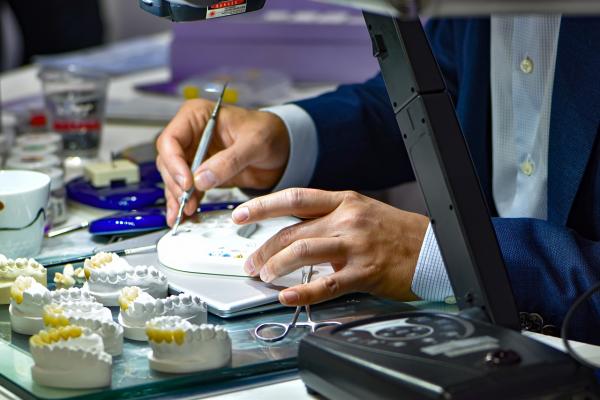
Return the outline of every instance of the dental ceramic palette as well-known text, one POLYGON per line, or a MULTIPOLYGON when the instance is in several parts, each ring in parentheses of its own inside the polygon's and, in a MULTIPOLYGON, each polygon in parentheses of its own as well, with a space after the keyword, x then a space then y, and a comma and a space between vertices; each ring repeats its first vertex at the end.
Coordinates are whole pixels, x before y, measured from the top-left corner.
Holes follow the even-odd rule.
POLYGON ((86 303, 82 302, 73 304, 52 304, 44 306, 43 319, 45 326, 54 328, 71 325, 87 328, 92 332, 99 335, 103 341, 105 351, 112 356, 117 356, 122 353, 123 343, 123 330, 122 326, 113 321, 110 310, 97 303, 86 303))
POLYGON ((0 253, 0 304, 10 304, 10 290, 12 285, 19 276, 31 277, 37 281, 41 285, 46 286, 47 278, 47 272, 44 267, 33 259, 20 258, 18 259, 9 259, 0 253))
POLYGON ((262 221, 258 224, 240 226, 233 223, 230 210, 200 213, 180 225, 177 234, 170 232, 158 241, 157 250, 158 258, 161 264, 172 269, 188 272, 211 274, 239 276, 248 276, 243 267, 245 259, 267 240, 283 228, 299 222, 295 217, 281 217, 262 221))
POLYGON ((97 254, 90 259, 86 259, 84 263, 84 270, 87 281, 84 285, 84 289, 88 290, 97 300, 106 306, 117 306, 120 292, 124 287, 135 286, 139 287, 144 291, 156 298, 163 298, 167 296, 168 290, 168 284, 166 276, 153 266, 132 266, 116 254, 103 252, 97 254))
POLYGON ((153 319, 146 324, 146 332, 152 352, 148 356, 150 368, 157 371, 167 373, 188 373, 224 367, 230 363, 232 354, 231 340, 227 331, 221 326, 203 324, 198 326, 179 317, 161 317, 153 319))
POLYGON ((43 318, 43 307, 52 303, 88 303, 94 301, 94 297, 87 292, 77 288, 65 289, 50 291, 33 278, 28 276, 23 276, 17 278, 11 287, 11 297, 9 311, 12 330, 18 333, 28 335, 32 335, 36 333, 44 327, 43 318))
POLYGON ((154 318, 168 316, 177 316, 184 320, 198 324, 202 324, 207 322, 207 308, 205 303, 197 296, 183 293, 178 295, 174 295, 163 299, 156 299, 136 286, 122 289, 119 299, 120 311, 118 318, 118 322, 124 327, 124 336, 128 339, 142 341, 147 340, 146 331, 146 323, 154 318))
POLYGON ((60 388, 79 389, 89 389, 109 386, 111 382, 112 362, 112 357, 104 351, 103 341, 101 337, 87 328, 79 326, 68 325, 63 327, 44 330, 31 337, 29 341, 31 354, 34 361, 31 371, 34 382, 41 385, 60 388))

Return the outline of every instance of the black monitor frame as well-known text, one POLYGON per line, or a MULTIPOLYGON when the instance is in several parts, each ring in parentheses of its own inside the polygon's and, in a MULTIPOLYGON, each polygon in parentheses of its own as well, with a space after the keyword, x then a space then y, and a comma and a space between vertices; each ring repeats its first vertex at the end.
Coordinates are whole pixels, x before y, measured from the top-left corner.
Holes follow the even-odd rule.
POLYGON ((421 23, 418 19, 403 20, 387 16, 365 12, 364 16, 373 44, 373 55, 378 59, 389 97, 417 180, 423 194, 431 222, 458 305, 462 312, 489 319, 492 323, 516 330, 520 329, 518 313, 508 277, 482 190, 449 93, 421 23))

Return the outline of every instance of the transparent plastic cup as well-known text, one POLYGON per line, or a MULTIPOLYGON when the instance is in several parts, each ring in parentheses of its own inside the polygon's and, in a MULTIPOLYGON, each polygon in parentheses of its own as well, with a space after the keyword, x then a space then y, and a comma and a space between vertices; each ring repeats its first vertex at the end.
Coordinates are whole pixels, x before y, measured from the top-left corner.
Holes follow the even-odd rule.
POLYGON ((73 66, 67 67, 42 67, 39 76, 42 83, 44 98, 48 116, 49 129, 62 135, 63 141, 63 156, 68 157, 96 158, 101 140, 102 129, 105 119, 105 108, 109 78, 106 74, 73 66))

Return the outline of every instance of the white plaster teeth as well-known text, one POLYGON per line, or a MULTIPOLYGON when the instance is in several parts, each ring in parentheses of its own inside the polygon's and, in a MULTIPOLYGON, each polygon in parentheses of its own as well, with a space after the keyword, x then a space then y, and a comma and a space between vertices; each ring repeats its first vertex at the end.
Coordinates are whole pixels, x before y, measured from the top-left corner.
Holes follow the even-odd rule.
MULTIPOLYGON (((11 327, 15 332, 27 335, 32 335, 44 327, 43 318, 44 306, 55 303, 57 304, 70 303, 77 304, 78 308, 83 304, 92 303, 97 305, 88 307, 88 312, 100 312, 94 307, 101 306, 97 303, 93 303, 94 298, 88 293, 76 288, 66 289, 62 289, 51 292, 31 277, 19 277, 15 281, 11 288, 11 303, 9 309, 11 323, 11 327)), ((110 310, 107 310, 110 316, 110 310)))
POLYGON ((0 253, 0 304, 9 304, 11 295, 10 294, 13 283, 20 277, 30 277, 34 279, 41 285, 46 286, 47 282, 47 271, 43 266, 33 259, 27 259, 23 258, 15 259, 9 259, 0 253))
POLYGON ((121 308, 118 320, 123 325, 126 338, 137 340, 147 340, 144 331, 146 322, 157 317, 163 317, 176 316, 193 323, 201 324, 206 322, 207 318, 207 308, 205 303, 200 300, 197 296, 192 296, 188 294, 183 294, 171 296, 165 299, 155 299, 147 293, 136 287, 129 287, 122 289, 119 301, 121 308))
POLYGON ((34 364, 31 371, 33 380, 38 384, 52 387, 81 389, 88 389, 109 386, 111 381, 112 357, 104 351, 104 346, 102 337, 86 327, 70 325, 62 327, 43 330, 30 338, 30 349, 34 364))
POLYGON ((114 306, 118 305, 119 292, 122 288, 130 286, 138 286, 155 297, 166 297, 168 290, 168 283, 165 275, 152 266, 140 265, 133 267, 117 255, 113 253, 100 253, 85 261, 85 270, 87 281, 83 286, 97 297, 98 301, 107 306, 114 306))
POLYGON ((88 317, 71 317, 69 320, 70 324, 87 328, 91 330, 92 332, 97 334, 102 338, 105 352, 113 356, 117 356, 122 354, 123 344, 123 328, 117 323, 111 320, 100 320, 88 317))
POLYGON ((222 367, 230 363, 232 350, 230 336, 223 327, 208 324, 196 325, 176 316, 152 318, 146 325, 146 331, 152 351, 148 356, 151 368, 165 373, 186 373, 222 367))

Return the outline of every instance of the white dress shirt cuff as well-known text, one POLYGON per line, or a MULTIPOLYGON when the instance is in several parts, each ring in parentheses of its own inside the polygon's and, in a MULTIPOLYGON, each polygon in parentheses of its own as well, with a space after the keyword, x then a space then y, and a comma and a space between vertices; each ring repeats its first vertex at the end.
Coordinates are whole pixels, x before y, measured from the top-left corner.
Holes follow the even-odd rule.
POLYGON ((433 301, 443 301, 452 302, 453 297, 453 293, 435 235, 430 223, 427 229, 421 249, 411 287, 413 293, 424 300, 433 301))
POLYGON ((311 117, 305 110, 298 106, 293 104, 289 104, 265 108, 260 110, 273 113, 282 119, 287 128, 290 141, 290 152, 287 166, 278 184, 273 188, 273 192, 292 187, 306 187, 310 182, 317 162, 318 148, 317 129, 311 117))

